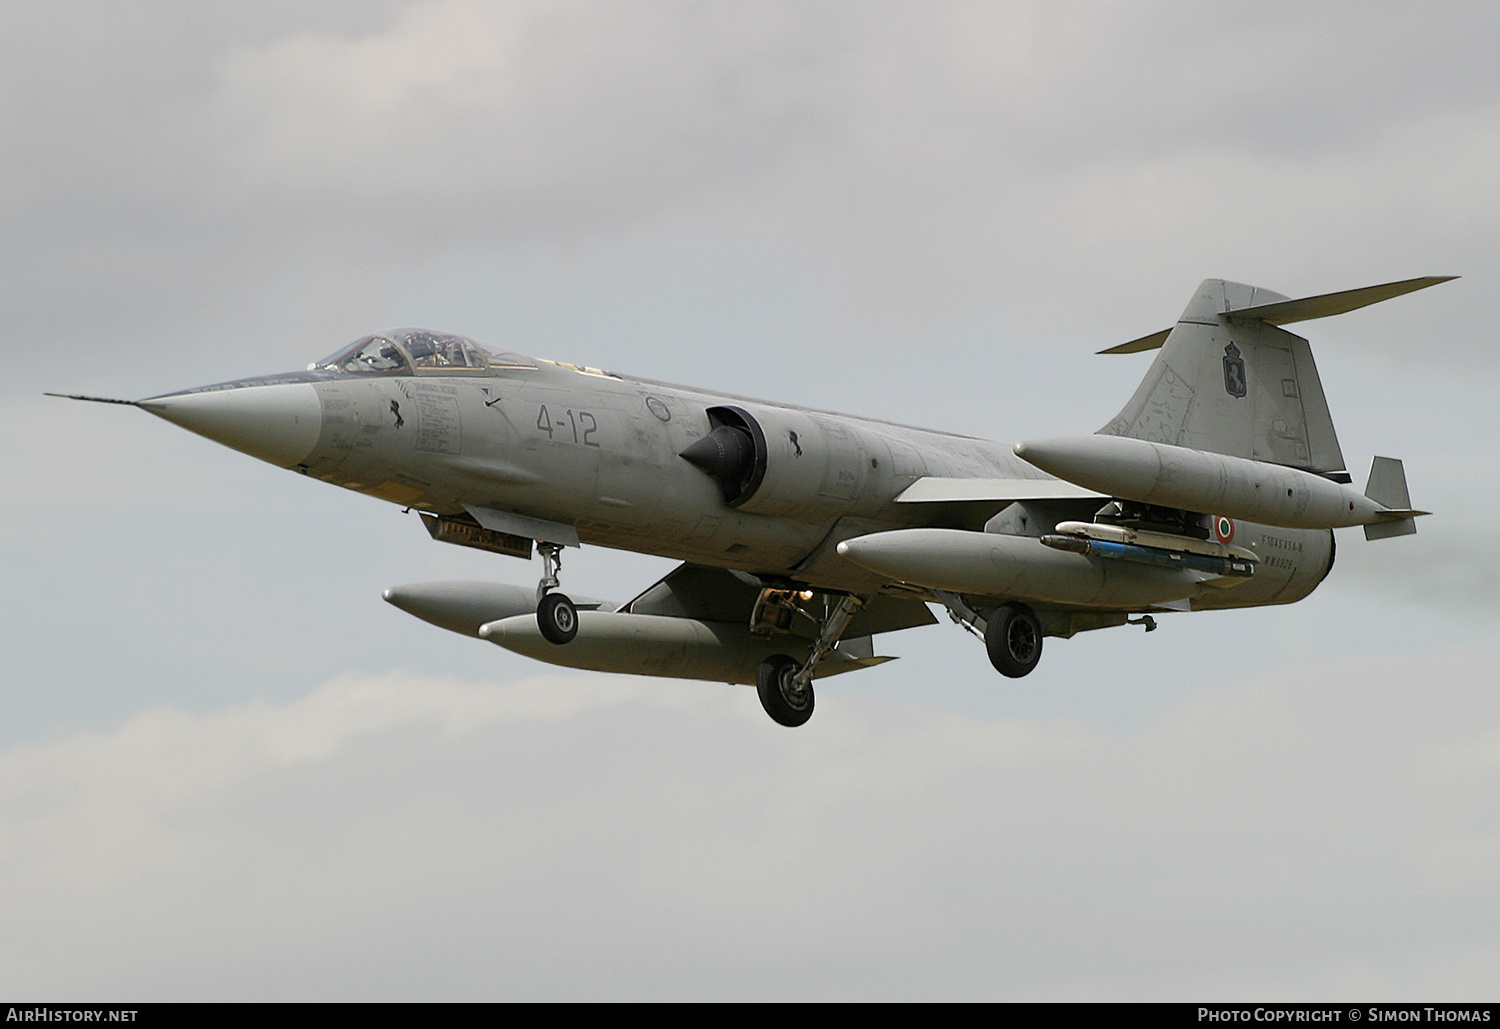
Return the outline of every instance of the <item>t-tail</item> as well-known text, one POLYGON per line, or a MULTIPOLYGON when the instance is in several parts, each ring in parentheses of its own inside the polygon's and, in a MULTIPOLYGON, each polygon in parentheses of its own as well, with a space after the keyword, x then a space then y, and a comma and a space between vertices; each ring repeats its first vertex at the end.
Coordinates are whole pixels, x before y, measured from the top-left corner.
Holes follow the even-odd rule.
MULTIPOLYGON (((1261 288, 1217 279, 1204 280, 1174 327, 1100 352, 1107 354, 1135 353, 1160 348, 1148 373, 1125 408, 1100 433, 1295 469, 1339 483, 1351 482, 1308 341, 1280 327, 1287 324, 1345 313, 1452 279, 1448 276, 1419 278, 1294 300, 1261 288)), ((1377 456, 1372 467, 1364 497, 1381 509, 1379 521, 1363 524, 1368 539, 1415 533, 1414 517, 1427 512, 1412 511, 1401 461, 1377 456)))

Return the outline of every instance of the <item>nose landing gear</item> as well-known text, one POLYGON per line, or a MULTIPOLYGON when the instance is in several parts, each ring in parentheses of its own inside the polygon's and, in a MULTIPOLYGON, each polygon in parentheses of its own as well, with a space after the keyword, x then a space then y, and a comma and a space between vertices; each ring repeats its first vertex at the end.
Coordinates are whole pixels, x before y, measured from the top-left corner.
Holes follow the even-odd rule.
POLYGON ((540 634, 551 643, 559 645, 567 644, 575 638, 578 628, 577 610, 570 598, 559 592, 549 592, 558 588, 561 562, 561 546, 554 543, 540 542, 536 545, 543 561, 543 575, 537 587, 537 606, 536 615, 540 634))

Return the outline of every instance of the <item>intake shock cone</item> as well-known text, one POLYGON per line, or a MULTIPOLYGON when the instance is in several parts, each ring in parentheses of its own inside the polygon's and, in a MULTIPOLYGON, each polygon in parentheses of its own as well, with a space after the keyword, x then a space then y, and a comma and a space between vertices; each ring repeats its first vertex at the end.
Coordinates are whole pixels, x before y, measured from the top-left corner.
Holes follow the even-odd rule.
POLYGON ((720 425, 707 435, 680 452, 679 456, 700 469, 717 481, 726 504, 733 504, 742 498, 754 473, 754 446, 749 434, 742 429, 727 425, 720 425))

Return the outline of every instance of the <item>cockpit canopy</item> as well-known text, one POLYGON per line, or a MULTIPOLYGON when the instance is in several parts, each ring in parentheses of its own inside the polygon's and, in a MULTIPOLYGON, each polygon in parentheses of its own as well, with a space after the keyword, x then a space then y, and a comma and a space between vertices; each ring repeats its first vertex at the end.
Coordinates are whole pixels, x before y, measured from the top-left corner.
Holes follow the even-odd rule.
POLYGON ((410 374, 478 374, 506 369, 536 369, 535 361, 518 354, 486 350, 467 337, 416 328, 399 328, 362 338, 310 366, 309 370, 323 370, 349 373, 410 374))

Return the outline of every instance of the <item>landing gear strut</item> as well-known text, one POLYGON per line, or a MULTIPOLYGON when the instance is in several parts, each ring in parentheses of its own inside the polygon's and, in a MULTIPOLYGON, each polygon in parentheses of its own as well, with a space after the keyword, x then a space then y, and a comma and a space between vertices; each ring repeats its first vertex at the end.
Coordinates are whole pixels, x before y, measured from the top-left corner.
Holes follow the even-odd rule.
POLYGON ((783 726, 794 727, 802 725, 811 717, 814 706, 814 693, 811 683, 817 664, 834 647, 856 613, 864 606, 868 598, 850 594, 842 596, 827 614, 805 664, 799 665, 794 658, 784 654, 773 655, 762 662, 757 672, 757 691, 763 707, 772 719, 783 726))
POLYGON ((539 542, 537 546, 543 561, 543 575, 538 585, 536 614, 539 631, 551 643, 560 645, 568 643, 576 636, 578 628, 578 615, 573 603, 564 593, 550 592, 559 586, 558 574, 561 566, 561 547, 556 543, 539 542))

